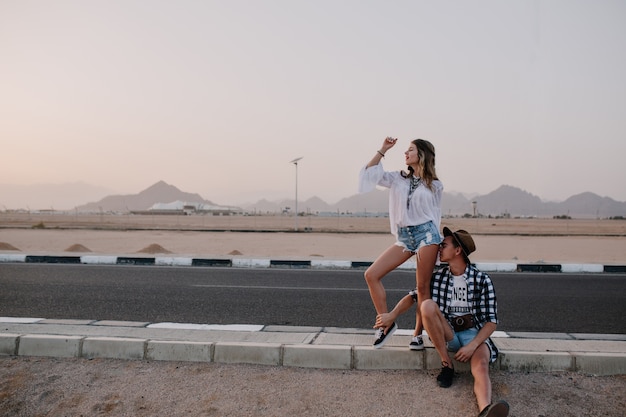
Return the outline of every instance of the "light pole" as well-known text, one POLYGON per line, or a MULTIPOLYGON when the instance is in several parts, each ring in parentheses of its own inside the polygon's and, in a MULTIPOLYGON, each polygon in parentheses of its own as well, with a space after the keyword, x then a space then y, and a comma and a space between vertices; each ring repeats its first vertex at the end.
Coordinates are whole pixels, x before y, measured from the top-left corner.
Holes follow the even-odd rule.
POLYGON ((289 162, 294 164, 295 166, 295 230, 297 233, 298 229, 298 191, 297 193, 298 187, 298 161, 299 161, 304 157, 299 157, 289 162))

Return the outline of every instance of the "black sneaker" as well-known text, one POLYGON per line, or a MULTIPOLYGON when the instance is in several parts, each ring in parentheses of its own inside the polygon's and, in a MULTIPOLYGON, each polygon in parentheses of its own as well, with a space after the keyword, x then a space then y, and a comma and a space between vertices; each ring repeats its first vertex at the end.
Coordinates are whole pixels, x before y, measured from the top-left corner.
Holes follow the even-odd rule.
POLYGON ((395 322, 394 322, 390 328, 388 329, 387 333, 384 333, 384 330, 380 328, 376 330, 376 339, 373 344, 374 348, 378 349, 383 347, 387 340, 391 339, 390 338, 397 329, 397 326, 395 322))
POLYGON ((509 412, 509 404, 505 401, 501 400, 491 404, 484 409, 479 415, 479 417, 507 417, 509 412))
POLYGON ((442 362, 442 368, 440 373, 437 378, 437 381, 440 387, 445 388, 449 388, 452 384, 453 379, 454 375, 454 368, 448 367, 446 362, 442 362))

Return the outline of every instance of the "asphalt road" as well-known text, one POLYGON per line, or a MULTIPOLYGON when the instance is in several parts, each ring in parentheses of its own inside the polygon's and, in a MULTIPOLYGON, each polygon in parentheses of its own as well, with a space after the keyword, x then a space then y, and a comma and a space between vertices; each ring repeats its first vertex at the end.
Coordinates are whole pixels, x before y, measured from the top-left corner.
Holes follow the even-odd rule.
MULTIPOLYGON (((162 322, 229 324, 265 324, 370 328, 376 317, 363 277, 363 270, 257 269, 181 267, 69 265, 49 264, 0 264, 0 316, 162 322)), ((498 330, 513 331, 626 334, 626 274, 490 273, 497 291, 500 323, 498 330)), ((414 272, 397 270, 384 279, 390 307, 415 285, 414 272)), ((400 328, 413 328, 415 318, 411 312, 399 320, 400 328)))

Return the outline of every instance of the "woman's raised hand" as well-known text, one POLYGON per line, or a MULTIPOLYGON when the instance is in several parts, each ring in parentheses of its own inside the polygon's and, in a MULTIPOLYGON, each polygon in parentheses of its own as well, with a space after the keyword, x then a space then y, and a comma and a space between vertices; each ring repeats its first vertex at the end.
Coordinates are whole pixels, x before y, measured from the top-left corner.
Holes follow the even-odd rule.
POLYGON ((386 137, 381 148, 381 151, 384 153, 395 145, 398 139, 396 138, 390 137, 386 137))

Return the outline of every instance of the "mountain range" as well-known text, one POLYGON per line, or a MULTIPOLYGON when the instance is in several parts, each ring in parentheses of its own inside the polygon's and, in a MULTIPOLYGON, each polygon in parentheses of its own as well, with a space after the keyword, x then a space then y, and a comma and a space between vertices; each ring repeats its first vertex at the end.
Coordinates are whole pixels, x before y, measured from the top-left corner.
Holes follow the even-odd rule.
MULTIPOLYGON (((568 216, 575 218, 591 218, 626 217, 626 202, 620 202, 607 197, 602 197, 590 192, 575 195, 562 202, 544 202, 538 197, 518 188, 504 185, 489 193, 470 198, 459 193, 450 193, 444 192, 442 200, 442 215, 447 216, 482 215, 482 216, 539 217, 568 216)), ((299 201, 299 212, 324 212, 381 213, 388 212, 388 190, 376 190, 366 194, 357 194, 343 199, 333 205, 326 204, 323 200, 316 197, 303 201, 299 201)), ((294 199, 275 202, 261 200, 255 204, 243 207, 249 211, 264 212, 279 211, 281 207, 293 207, 294 199)))
POLYGON ((214 206, 218 206, 210 201, 205 199, 196 193, 183 192, 173 185, 168 184, 163 181, 160 181, 137 194, 123 195, 114 195, 108 196, 96 202, 89 203, 75 207, 78 212, 98 212, 102 211, 107 212, 121 212, 140 211, 147 210, 155 204, 160 203, 168 203, 176 201, 180 201, 188 203, 201 203, 214 206))
MULTIPOLYGON (((478 195, 470 198, 459 193, 450 193, 444 192, 442 202, 442 212, 444 216, 481 215, 485 216, 538 217, 569 216, 573 218, 591 218, 626 217, 626 202, 621 202, 589 192, 575 195, 562 202, 545 202, 535 195, 513 186, 504 185, 486 195, 478 195)), ((160 181, 137 194, 108 196, 98 201, 75 207, 78 212, 98 212, 103 211, 124 212, 146 210, 158 203, 167 203, 175 201, 182 201, 188 203, 197 203, 224 208, 229 206, 219 205, 205 199, 198 194, 184 192, 172 185, 160 181)), ((388 190, 376 190, 365 194, 356 194, 342 199, 335 204, 329 204, 317 197, 297 202, 299 212, 315 214, 346 213, 374 214, 388 212, 388 190)), ((236 208, 257 213, 280 212, 287 208, 294 209, 295 200, 270 201, 263 199, 255 203, 236 208)))
MULTIPOLYGON (((29 210, 40 209, 58 209, 61 201, 65 202, 66 206, 73 207, 72 211, 97 213, 102 212, 124 212, 149 210, 156 203, 168 203, 179 201, 190 204, 197 203, 223 210, 247 211, 254 213, 273 213, 295 209, 294 199, 271 201, 264 199, 238 207, 218 204, 203 198, 200 194, 185 192, 163 181, 159 181, 146 189, 136 194, 119 195, 111 194, 96 201, 99 196, 106 195, 110 190, 79 183, 53 186, 49 185, 17 187, 0 184, 1 203, 8 205, 11 200, 24 201, 24 196, 29 196, 30 206, 20 208, 29 210)), ((573 218, 593 218, 626 217, 626 202, 621 202, 589 192, 574 195, 561 202, 547 202, 532 194, 519 188, 508 185, 504 185, 487 194, 470 196, 459 193, 444 192, 442 202, 442 212, 444 216, 459 216, 479 214, 483 216, 540 217, 569 216, 573 218)), ((388 212, 388 190, 376 190, 365 194, 356 194, 342 199, 334 204, 329 204, 318 197, 298 201, 298 211, 306 213, 328 215, 335 213, 355 213, 373 215, 388 212)))

